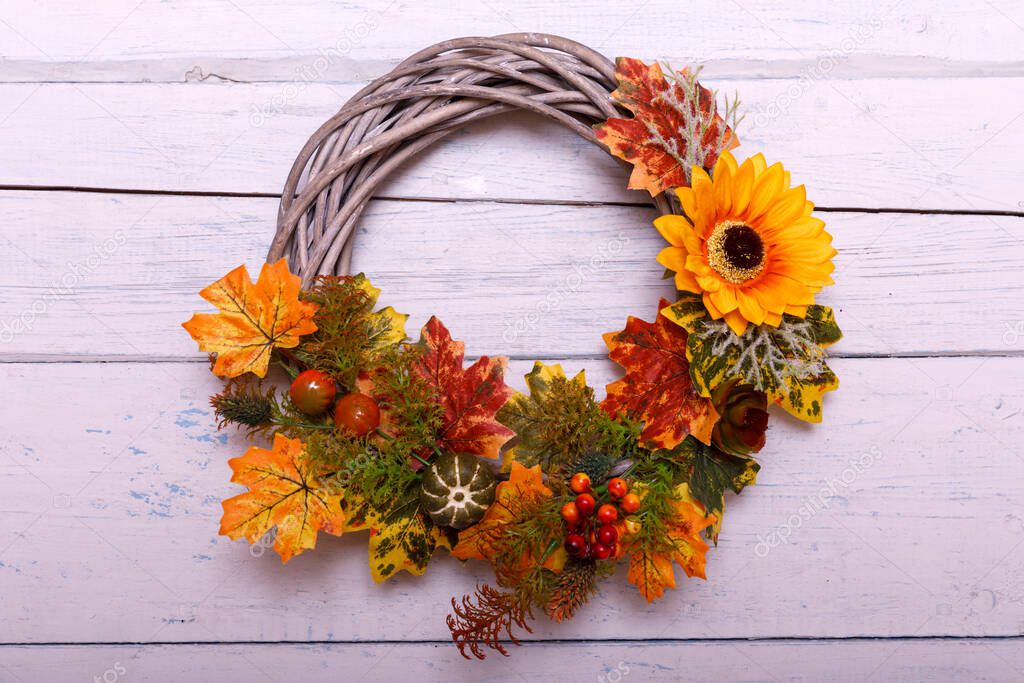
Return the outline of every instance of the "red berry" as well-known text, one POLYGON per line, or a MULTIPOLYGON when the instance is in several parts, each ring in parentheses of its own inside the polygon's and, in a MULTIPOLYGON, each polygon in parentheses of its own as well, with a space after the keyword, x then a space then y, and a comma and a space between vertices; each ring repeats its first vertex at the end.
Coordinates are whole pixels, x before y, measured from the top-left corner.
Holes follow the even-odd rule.
POLYGON ((602 545, 609 546, 613 545, 618 539, 618 533, 615 527, 606 524, 599 529, 597 533, 597 542, 602 545))
POLYGON ((570 480, 570 487, 572 491, 579 494, 591 491, 591 480, 587 474, 581 472, 573 475, 570 480))
POLYGON ((574 502, 569 502, 562 506, 561 511, 561 515, 564 521, 568 524, 570 528, 574 528, 580 521, 580 511, 574 502))
POLYGON ((582 557, 586 554, 587 547, 585 539, 580 534, 569 534, 564 540, 564 547, 569 554, 574 557, 582 557))
POLYGON ((617 477, 610 479, 607 483, 608 491, 611 497, 616 500, 620 499, 628 493, 629 488, 627 483, 624 479, 617 477))
POLYGON ((623 511, 629 514, 637 512, 640 507, 640 499, 635 493, 629 493, 620 500, 620 505, 623 511))
POLYGON ((610 524, 616 520, 618 516, 617 508, 610 504, 603 504, 597 511, 597 520, 602 524, 610 524))
POLYGON ((603 544, 599 543, 592 546, 592 553, 594 558, 598 560, 603 560, 608 559, 611 555, 611 548, 603 544))
POLYGON ((595 512, 596 502, 592 494, 586 493, 582 493, 576 497, 575 504, 580 513, 583 517, 589 517, 595 512))
POLYGON ((380 411, 375 401, 364 394, 356 392, 347 395, 338 401, 334 413, 334 419, 336 427, 343 428, 357 436, 363 436, 378 427, 380 423, 380 411))
POLYGON ((315 369, 310 369, 300 373, 293 381, 289 390, 289 396, 293 404, 302 412, 307 415, 314 416, 320 415, 327 411, 336 396, 336 384, 326 373, 315 369))

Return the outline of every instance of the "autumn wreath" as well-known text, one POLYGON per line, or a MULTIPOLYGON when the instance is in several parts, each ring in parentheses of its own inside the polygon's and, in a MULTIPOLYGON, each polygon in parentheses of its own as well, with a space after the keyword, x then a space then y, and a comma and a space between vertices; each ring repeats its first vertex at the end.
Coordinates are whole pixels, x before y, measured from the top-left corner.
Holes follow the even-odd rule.
POLYGON ((674 71, 626 57, 613 64, 582 45, 553 36, 521 35, 452 40, 421 51, 361 91, 319 130, 301 151, 283 192, 277 237, 255 283, 241 266, 200 292, 219 312, 197 314, 184 324, 226 386, 210 400, 222 425, 233 424, 271 441, 229 461, 234 481, 249 490, 225 501, 220 533, 254 543, 270 537, 283 562, 316 545, 317 535, 369 531, 369 570, 378 583, 404 571, 421 575, 440 547, 462 560, 485 560, 493 566, 495 582, 453 602, 448 624, 460 652, 483 658, 485 646, 506 654, 503 644, 539 610, 558 621, 569 618, 626 559, 629 579, 650 602, 675 585, 674 562, 689 576, 705 577, 707 541, 718 542, 726 489, 738 493, 756 480, 771 403, 809 423, 822 420, 822 395, 839 385, 822 351, 841 337, 830 310, 813 302, 833 271, 831 238, 787 170, 757 154, 740 161, 729 151, 737 146, 737 102, 717 105, 717 95, 698 84, 696 70, 674 71), (436 317, 426 322, 416 343, 407 340, 404 315, 378 304, 379 292, 364 275, 348 275, 355 223, 375 188, 403 161, 467 123, 514 109, 530 109, 562 124, 633 165, 628 187, 648 192, 662 215, 653 224, 668 244, 657 256, 680 292, 676 302, 660 301, 651 321, 630 317, 622 330, 604 334, 610 358, 625 370, 599 401, 582 372, 569 378, 560 366, 537 363, 525 379, 529 394, 516 393, 504 383, 505 359, 484 357, 466 366, 463 346, 436 317), (266 379, 273 368, 288 385, 266 379))

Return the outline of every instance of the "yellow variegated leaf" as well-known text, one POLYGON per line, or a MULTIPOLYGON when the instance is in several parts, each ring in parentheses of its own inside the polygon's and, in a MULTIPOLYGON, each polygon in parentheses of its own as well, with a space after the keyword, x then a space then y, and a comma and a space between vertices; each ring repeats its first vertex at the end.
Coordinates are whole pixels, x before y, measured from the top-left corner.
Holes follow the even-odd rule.
POLYGON ((842 336, 830 308, 816 305, 808 306, 804 319, 785 313, 779 325, 748 325, 743 335, 736 335, 724 320, 712 320, 697 297, 687 296, 662 310, 664 316, 687 330, 688 334, 686 353, 694 383, 703 396, 709 397, 718 385, 736 378, 762 392, 792 415, 808 422, 820 422, 822 418, 822 396, 838 387, 838 378, 826 363, 824 348, 839 340, 842 336))
POLYGON ((372 529, 377 522, 377 517, 371 506, 362 497, 347 491, 341 505, 345 515, 344 532, 372 529))
MULTIPOLYGON (((406 339, 405 324, 409 316, 398 312, 392 307, 389 306, 366 315, 367 331, 367 342, 370 347, 377 347, 397 344, 406 339)), ((373 286, 371 282, 364 274, 353 275, 353 281, 359 289, 366 293, 371 308, 375 305, 382 289, 373 286)))
POLYGON ((438 546, 451 548, 451 544, 442 529, 436 526, 420 508, 418 496, 414 496, 384 513, 377 515, 370 530, 369 559, 371 574, 375 582, 381 583, 401 571, 406 571, 414 575, 420 575, 424 573, 435 550, 438 546))

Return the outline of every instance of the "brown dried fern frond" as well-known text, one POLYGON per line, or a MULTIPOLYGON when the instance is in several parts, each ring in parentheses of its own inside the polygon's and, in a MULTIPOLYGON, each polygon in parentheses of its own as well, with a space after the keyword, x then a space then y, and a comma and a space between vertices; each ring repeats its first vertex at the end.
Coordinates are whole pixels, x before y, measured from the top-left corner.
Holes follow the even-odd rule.
POLYGON ((475 594, 463 596, 460 605, 454 597, 451 601, 454 614, 448 615, 446 620, 453 640, 463 657, 471 659, 466 650, 479 660, 485 659, 484 646, 496 651, 507 657, 508 652, 500 641, 504 633, 514 645, 521 645, 512 630, 514 625, 533 633, 526 620, 533 618, 529 603, 515 593, 501 591, 485 584, 477 587, 475 594))

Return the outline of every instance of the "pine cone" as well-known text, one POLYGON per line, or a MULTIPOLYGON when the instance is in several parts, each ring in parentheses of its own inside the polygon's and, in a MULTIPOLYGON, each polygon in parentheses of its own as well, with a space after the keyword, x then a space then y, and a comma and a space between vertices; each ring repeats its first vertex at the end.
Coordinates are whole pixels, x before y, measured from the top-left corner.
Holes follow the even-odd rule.
POLYGON ((712 439, 714 446, 726 453, 738 456, 744 456, 760 451, 765 444, 768 419, 766 394, 755 390, 751 385, 741 384, 738 378, 718 385, 712 393, 712 400, 720 417, 713 430, 712 439))
POLYGON ((585 603, 592 593, 596 592, 596 563, 592 561, 570 560, 559 575, 551 596, 544 608, 545 613, 552 619, 559 622, 571 618, 576 610, 585 603))
POLYGON ((223 392, 212 397, 210 403, 219 419, 219 429, 229 422, 255 430, 269 425, 273 417, 274 403, 272 389, 265 394, 261 393, 258 387, 248 386, 241 387, 230 387, 223 392))
POLYGON ((611 469, 619 461, 619 456, 595 450, 591 450, 575 460, 565 473, 567 477, 579 472, 587 474, 595 485, 602 483, 606 480, 611 469))

